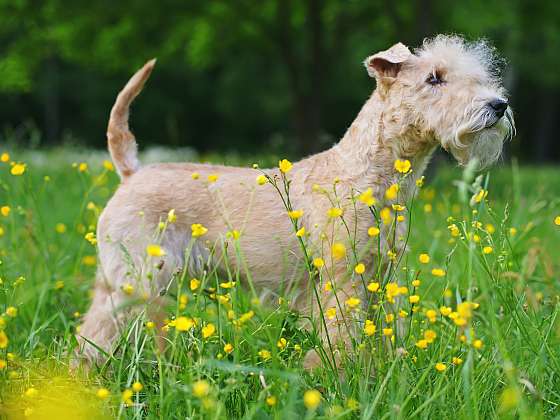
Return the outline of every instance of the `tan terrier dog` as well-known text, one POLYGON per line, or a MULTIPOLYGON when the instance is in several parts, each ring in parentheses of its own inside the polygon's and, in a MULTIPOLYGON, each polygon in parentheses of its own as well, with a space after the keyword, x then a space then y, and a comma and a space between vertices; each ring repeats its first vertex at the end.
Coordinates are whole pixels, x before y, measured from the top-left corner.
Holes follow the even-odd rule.
MULTIPOLYGON (((496 70, 497 59, 492 48, 484 42, 468 43, 458 36, 440 36, 427 40, 413 53, 401 43, 367 58, 365 65, 370 76, 376 79, 377 87, 340 142, 330 149, 295 163, 288 174, 293 208, 304 211, 298 223, 308 229, 306 239, 312 256, 324 256, 324 280, 337 287, 329 292, 319 291, 321 309, 333 308, 357 294, 347 270, 360 260, 371 274, 375 253, 399 250, 398 235, 390 234, 390 225, 379 224, 381 246, 373 246, 368 229, 376 224, 368 206, 355 201, 356 194, 365 193, 376 200, 376 209, 408 201, 435 148, 440 146, 451 153, 461 165, 475 159, 482 168, 500 157, 503 140, 513 137, 515 131, 513 117, 496 70), (413 169, 404 178, 393 168, 396 160, 409 160, 413 169), (326 214, 333 207, 339 207, 344 213, 347 229, 336 216, 326 214), (334 205, 326 191, 333 191, 334 181, 337 201, 334 205), (355 262, 350 255, 350 249, 358 250, 355 262), (398 183, 392 194, 386 194, 387 189, 398 183), (333 244, 337 250, 331 259, 333 244)), ((148 299, 151 316, 157 318, 161 303, 159 298, 169 287, 175 272, 188 266, 191 271, 201 270, 215 245, 212 258, 219 263, 224 244, 236 240, 226 233, 236 230, 240 233, 239 244, 254 286, 259 293, 279 294, 286 290, 292 295, 294 308, 308 314, 316 312, 317 304, 304 268, 302 252, 283 203, 271 184, 257 185, 255 180, 262 172, 256 169, 189 163, 157 164, 140 167, 135 139, 128 127, 129 105, 141 90, 155 64, 153 59, 136 73, 120 93, 111 112, 107 135, 110 154, 123 182, 102 212, 98 226, 99 266, 92 305, 84 319, 79 338, 82 354, 90 363, 102 359, 96 346, 110 353, 122 327, 137 313, 126 303, 135 297, 148 299), (172 209, 177 221, 168 225, 162 237, 156 238, 159 223, 166 218, 172 209), (157 242, 166 253, 147 255, 147 245, 157 242)), ((352 329, 338 324, 335 317, 320 328, 322 336, 331 343, 349 346, 352 329)), ((312 351, 306 355, 305 366, 312 367, 321 362, 318 352, 312 351)), ((277 169, 263 171, 273 177, 279 174, 277 169)))

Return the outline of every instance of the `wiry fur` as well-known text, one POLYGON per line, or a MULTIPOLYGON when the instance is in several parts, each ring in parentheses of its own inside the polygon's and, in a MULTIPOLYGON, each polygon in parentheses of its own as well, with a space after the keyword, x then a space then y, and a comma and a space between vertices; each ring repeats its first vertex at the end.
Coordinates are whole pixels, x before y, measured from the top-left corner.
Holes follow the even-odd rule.
MULTIPOLYGON (((271 185, 256 186, 257 170, 195 163, 157 164, 137 169, 134 140, 127 125, 128 105, 139 91, 151 69, 153 61, 137 73, 121 93, 113 110, 109 127, 109 148, 121 176, 126 179, 106 206, 98 224, 99 272, 95 297, 80 334, 110 352, 118 333, 117 325, 131 316, 117 309, 131 299, 120 290, 124 283, 138 284, 137 296, 154 299, 168 288, 174 271, 185 266, 184 251, 191 243, 191 223, 202 223, 209 231, 204 237, 196 240, 189 262, 194 270, 208 257, 210 246, 230 241, 225 232, 235 229, 241 232, 240 245, 254 285, 260 291, 275 294, 284 289, 291 293, 294 307, 308 313, 317 305, 305 278, 301 254, 290 222, 280 199, 271 185), (178 219, 163 236, 162 245, 168 253, 162 258, 146 258, 146 245, 154 240, 157 224, 174 208, 178 219), (217 183, 207 183, 206 177, 211 174, 220 174, 217 183), (190 177, 195 171, 201 175, 198 181, 190 177)), ((434 149, 439 145, 450 151, 461 164, 476 157, 484 166, 497 158, 504 140, 514 133, 512 113, 494 122, 485 105, 490 99, 506 97, 495 68, 495 54, 485 43, 468 43, 456 36, 438 36, 427 41, 413 55, 402 43, 365 60, 368 72, 377 79, 377 87, 339 143, 330 149, 296 163, 289 174, 293 207, 305 210, 301 221, 310 233, 309 242, 312 255, 329 254, 333 241, 355 241, 363 262, 371 268, 376 250, 368 244, 367 229, 374 223, 366 206, 352 207, 350 196, 371 187, 380 207, 388 204, 384 197, 385 190, 399 178, 393 167, 394 159, 410 159, 414 173, 401 188, 403 196, 410 196, 416 179, 421 176, 434 149), (345 208, 352 239, 339 223, 328 219, 326 212, 332 205, 325 195, 313 192, 314 183, 330 190, 336 177, 339 205, 345 208), (443 75, 446 82, 436 87, 426 83, 427 76, 435 70, 443 75)), ((326 269, 337 284, 338 300, 343 301, 358 292, 347 278, 346 263, 327 259, 326 269)), ((350 331, 329 320, 327 328, 331 341, 348 343, 350 331)), ((321 292, 322 308, 336 306, 334 292, 321 292)), ((394 243, 382 232, 383 250, 400 247, 399 235, 394 243)), ((100 353, 85 343, 85 354, 90 361, 98 360, 100 353)), ((307 367, 318 363, 317 355, 311 352, 306 359, 307 367)), ((216 256, 218 262, 223 246, 218 246, 216 256)), ((278 176, 278 169, 270 169, 269 174, 278 176)))
POLYGON ((130 131, 128 122, 130 105, 142 89, 155 65, 156 60, 152 59, 143 66, 129 81, 119 94, 111 111, 107 130, 108 148, 117 170, 121 177, 125 178, 131 175, 139 169, 139 162, 137 156, 137 147, 134 135, 130 131))

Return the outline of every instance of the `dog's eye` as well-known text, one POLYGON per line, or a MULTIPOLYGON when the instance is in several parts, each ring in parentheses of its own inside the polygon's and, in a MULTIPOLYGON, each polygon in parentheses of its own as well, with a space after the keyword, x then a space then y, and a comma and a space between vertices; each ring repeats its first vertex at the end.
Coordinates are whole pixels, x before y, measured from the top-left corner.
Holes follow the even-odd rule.
POLYGON ((441 84, 444 82, 440 74, 437 71, 432 73, 427 77, 426 82, 427 83, 433 86, 441 84))

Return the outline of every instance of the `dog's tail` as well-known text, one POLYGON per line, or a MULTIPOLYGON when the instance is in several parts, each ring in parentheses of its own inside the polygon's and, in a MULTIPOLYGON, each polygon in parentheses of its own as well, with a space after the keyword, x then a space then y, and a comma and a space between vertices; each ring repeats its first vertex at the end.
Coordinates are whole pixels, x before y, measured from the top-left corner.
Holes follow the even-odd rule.
POLYGON ((137 155, 137 147, 134 135, 130 131, 128 122, 129 116, 129 108, 131 103, 141 91, 144 85, 156 63, 156 59, 152 59, 145 64, 142 68, 135 73, 118 95, 114 105, 111 111, 107 130, 108 148, 114 164, 122 179, 125 179, 137 171, 139 167, 139 163, 137 155))

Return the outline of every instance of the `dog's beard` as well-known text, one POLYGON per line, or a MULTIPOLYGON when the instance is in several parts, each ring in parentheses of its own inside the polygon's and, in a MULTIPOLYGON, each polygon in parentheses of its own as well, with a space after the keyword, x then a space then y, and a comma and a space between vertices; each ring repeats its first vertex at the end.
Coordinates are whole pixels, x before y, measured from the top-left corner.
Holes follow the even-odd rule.
POLYGON ((458 129, 454 139, 449 146, 453 154, 462 165, 469 163, 474 161, 476 169, 481 170, 489 166, 498 160, 501 154, 504 142, 512 139, 515 135, 515 125, 512 112, 509 107, 503 117, 498 118, 490 111, 484 108, 472 115, 470 119, 458 129))

